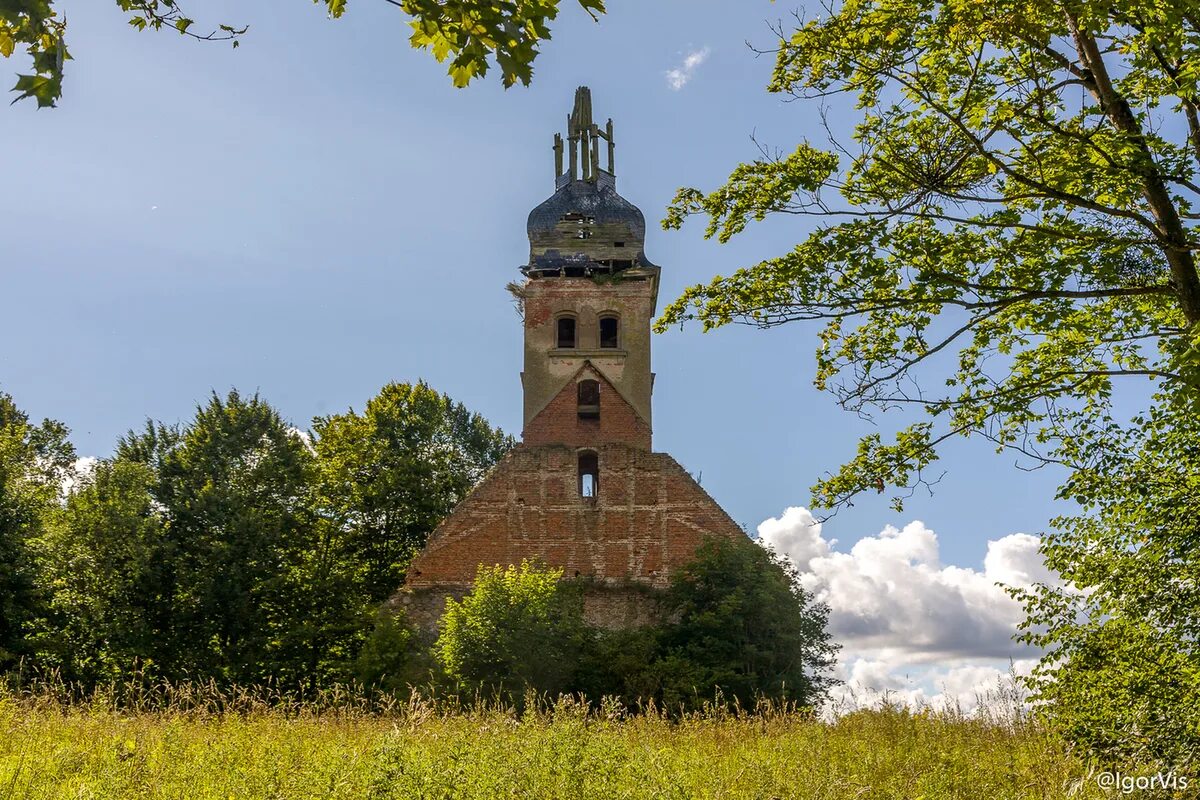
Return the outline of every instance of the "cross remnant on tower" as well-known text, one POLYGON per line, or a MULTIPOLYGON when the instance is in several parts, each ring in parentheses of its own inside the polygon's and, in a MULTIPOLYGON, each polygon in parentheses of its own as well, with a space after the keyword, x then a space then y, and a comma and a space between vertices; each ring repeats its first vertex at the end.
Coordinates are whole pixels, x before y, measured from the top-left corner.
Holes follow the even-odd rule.
POLYGON ((436 626, 447 595, 460 597, 471 588, 479 564, 516 564, 531 558, 561 568, 566 578, 584 580, 585 616, 590 623, 619 628, 658 621, 657 595, 706 537, 745 537, 739 527, 671 456, 652 451, 651 323, 656 311, 660 269, 644 255, 645 223, 641 210, 617 193, 613 173, 612 121, 602 129, 593 120, 590 91, 580 86, 568 122, 566 140, 555 134, 555 193, 532 210, 528 218, 529 260, 522 267, 524 424, 521 441, 434 531, 424 549, 412 561, 404 589, 394 598, 423 629, 436 626), (600 167, 600 140, 607 142, 608 170, 600 167))
POLYGON ((584 85, 576 89, 574 108, 567 118, 567 142, 569 146, 568 168, 564 172, 563 155, 564 141, 560 132, 554 135, 555 170, 556 186, 560 187, 569 182, 580 180, 595 182, 602 171, 615 178, 615 144, 613 136, 613 123, 610 117, 603 130, 594 122, 593 117, 590 89, 584 85), (607 170, 601 170, 599 142, 603 139, 606 143, 607 155, 607 170))

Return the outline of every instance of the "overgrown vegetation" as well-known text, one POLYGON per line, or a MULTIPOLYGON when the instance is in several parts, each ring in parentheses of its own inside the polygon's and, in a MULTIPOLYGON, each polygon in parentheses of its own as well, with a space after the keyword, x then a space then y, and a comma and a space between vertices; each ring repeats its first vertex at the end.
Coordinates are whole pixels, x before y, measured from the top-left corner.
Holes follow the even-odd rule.
POLYGON ((853 111, 827 126, 828 143, 801 141, 734 168, 726 184, 711 191, 680 189, 663 225, 676 228, 692 215, 707 219, 706 235, 726 242, 754 221, 781 214, 810 221, 792 250, 689 289, 665 311, 658 327, 695 320, 707 330, 736 322, 764 328, 816 320, 816 383, 851 411, 897 422, 896 438, 868 434, 840 468, 814 485, 812 507, 836 510, 862 492, 893 492, 893 506, 936 482, 942 445, 958 437, 989 441, 1028 470, 1046 467, 1064 480, 1057 497, 1078 504, 1078 514, 1054 520, 1043 554, 1068 584, 1025 591, 1027 639, 1047 652, 1031 683, 1062 731, 1098 758, 1193 772, 1200 761, 1199 549, 1200 387, 1200 19, 1194 0, 1019 0, 1015 2, 948 2, 944 0, 831 0, 779 36, 770 90, 798 99, 806 110, 839 95, 853 111))
POLYGON ((416 699, 384 707, 352 695, 324 696, 303 704, 279 703, 280 699, 178 686, 131 712, 126 702, 118 708, 101 695, 67 704, 48 691, 0 696, 0 782, 9 797, 114 800, 187 797, 191 800, 337 798, 383 800, 417 798, 646 798, 938 798, 944 800, 987 798, 1103 798, 1084 768, 1042 727, 1007 708, 974 719, 952 712, 914 712, 893 707, 851 713, 830 724, 775 704, 746 715, 715 707, 674 721, 650 709, 631 717, 614 708, 597 709, 566 699, 550 704, 530 702, 520 714, 511 707, 416 699))
POLYGON ((214 396, 180 428, 151 422, 121 438, 113 456, 80 473, 64 426, 50 421, 34 427, 5 394, 0 396, 0 574, 5 610, 0 668, 20 685, 52 674, 83 694, 103 685, 142 686, 201 680, 216 687, 269 686, 281 697, 311 698, 331 687, 356 682, 368 691, 407 694, 412 688, 521 705, 527 695, 578 694, 598 706, 606 696, 630 709, 651 702, 676 715, 717 698, 746 707, 764 699, 818 707, 825 696, 834 649, 825 630, 828 609, 812 601, 784 562, 747 539, 707 542, 660 599, 662 623, 631 631, 602 631, 584 624, 582 583, 544 565, 481 565, 475 588, 461 602, 449 601, 437 642, 430 641, 382 603, 402 586, 407 565, 437 524, 514 443, 478 416, 422 384, 392 384, 367 403, 365 410, 315 419, 311 435, 292 428, 261 397, 214 396))
POLYGON ((651 703, 673 716, 716 704, 748 708, 765 701, 819 709, 826 699, 835 648, 826 630, 828 607, 813 601, 785 561, 748 540, 711 538, 674 577, 671 588, 657 600, 659 622, 636 629, 608 630, 585 625, 583 610, 585 583, 562 580, 562 570, 525 562, 519 567, 480 567, 473 590, 461 602, 449 601, 435 650, 449 688, 461 697, 484 696, 520 706, 528 692, 551 697, 566 693, 631 709, 651 703))
POLYGON ((402 585, 405 566, 428 534, 514 442, 477 415, 421 383, 386 386, 361 415, 354 411, 317 419, 311 435, 291 427, 260 397, 214 396, 181 428, 151 422, 121 438, 113 455, 79 474, 64 425, 48 421, 34 426, 6 394, 0 396, 0 671, 53 672, 85 687, 139 676, 139 680, 212 680, 223 686, 269 683, 301 692, 374 674, 395 676, 398 659, 416 669, 420 658, 397 651, 408 635, 375 608, 402 585))
POLYGON ((434 649, 449 678, 465 691, 517 700, 530 690, 555 695, 574 689, 589 632, 583 618, 583 598, 578 583, 565 584, 562 569, 547 568, 525 561, 518 567, 480 566, 471 592, 460 602, 449 599, 442 619, 441 632, 434 649))
MULTIPOLYGON (((428 51, 439 62, 449 61, 448 73, 455 86, 461 87, 486 74, 495 59, 504 85, 529 84, 540 43, 551 38, 550 25, 558 15, 560 0, 527 0, 499 3, 482 0, 387 0, 407 17, 410 46, 428 51)), ((40 107, 53 106, 61 96, 66 62, 71 59, 66 43, 67 21, 55 0, 6 0, 0 4, 0 56, 8 58, 21 47, 28 54, 33 72, 19 75, 13 90, 19 99, 33 98, 40 107)), ((180 0, 115 0, 118 12, 126 14, 128 23, 137 30, 167 30, 197 41, 226 41, 236 48, 249 29, 245 25, 214 21, 198 24, 183 7, 180 0)), ((312 0, 336 20, 347 11, 347 0, 312 0)), ((579 6, 595 20, 605 12, 604 0, 577 0, 579 6)))

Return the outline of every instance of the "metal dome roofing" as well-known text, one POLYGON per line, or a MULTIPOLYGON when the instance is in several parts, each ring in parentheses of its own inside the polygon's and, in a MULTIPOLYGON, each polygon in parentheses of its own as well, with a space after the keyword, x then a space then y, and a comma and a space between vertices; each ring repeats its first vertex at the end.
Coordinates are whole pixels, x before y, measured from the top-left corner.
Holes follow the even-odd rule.
POLYGON ((614 272, 635 267, 653 267, 643 252, 646 228, 644 215, 637 207, 618 194, 615 187, 613 126, 611 118, 603 128, 593 121, 590 90, 582 86, 576 92, 574 109, 568 119, 567 138, 555 134, 556 192, 532 210, 528 216, 527 229, 530 242, 530 261, 521 271, 530 276, 583 275, 599 272, 614 272), (602 169, 600 155, 602 142, 608 154, 608 169, 602 169), (569 147, 569 167, 564 161, 565 146, 569 147))

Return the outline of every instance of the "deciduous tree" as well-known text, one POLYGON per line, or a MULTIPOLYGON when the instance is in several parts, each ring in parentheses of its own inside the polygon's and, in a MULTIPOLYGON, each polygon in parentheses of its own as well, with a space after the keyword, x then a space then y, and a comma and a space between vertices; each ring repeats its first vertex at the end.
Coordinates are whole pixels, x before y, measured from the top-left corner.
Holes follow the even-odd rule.
POLYGON ((448 677, 464 690, 504 696, 519 701, 527 690, 553 695, 572 689, 587 633, 583 621, 582 595, 578 585, 563 582, 561 569, 549 568, 525 561, 520 567, 480 566, 472 591, 460 601, 448 599, 434 651, 448 677))
POLYGON ((40 585, 34 543, 43 534, 48 516, 55 507, 63 481, 74 460, 74 451, 67 438, 69 430, 60 423, 50 420, 34 425, 8 394, 0 392, 0 670, 7 669, 29 650, 28 637, 36 620, 45 612, 45 594, 40 585))
POLYGON ((871 435, 838 474, 816 485, 814 500, 827 509, 883 482, 908 490, 927 478, 941 441, 975 435, 1043 462, 1065 460, 1059 443, 1073 428, 1098 423, 1119 380, 1148 396, 1150 387, 1195 392, 1200 385, 1197 330, 1200 312, 1195 203, 1200 152, 1196 63, 1200 62, 1200 20, 1189 2, 942 2, 938 0, 848 0, 781 38, 771 89, 812 106, 828 96, 849 95, 860 108, 850 143, 833 141, 827 151, 804 142, 788 154, 738 166, 725 186, 710 193, 681 189, 664 224, 674 228, 694 213, 709 217, 707 234, 727 241, 753 220, 777 213, 815 221, 816 229, 791 252, 692 288, 666 310, 658 328, 696 318, 708 329, 736 321, 765 328, 803 320, 823 321, 817 354, 817 385, 832 390, 843 407, 856 411, 905 407, 929 412, 890 443, 871 435))
MULTIPOLYGON (((102 573, 90 588, 80 590, 82 604, 102 602, 106 585, 129 589, 118 593, 126 617, 144 605, 166 605, 156 640, 128 653, 156 659, 158 673, 170 678, 196 678, 246 684, 270 679, 290 689, 311 688, 330 679, 344 679, 370 621, 370 602, 363 591, 362 572, 349 551, 342 528, 316 512, 314 491, 315 459, 302 433, 286 424, 275 409, 258 397, 245 398, 235 391, 222 398, 214 394, 180 430, 152 423, 121 440, 113 466, 100 469, 95 485, 68 505, 67 517, 81 555, 102 573), (152 473, 149 508, 138 496, 100 491, 116 476, 132 472, 134 464, 152 473), (146 568, 162 575, 153 581, 136 581, 119 554, 140 539, 156 539, 146 568), (141 536, 142 525, 154 525, 146 516, 162 519, 162 535, 141 536)), ((110 619, 91 634, 102 635, 105 624, 121 627, 120 619, 110 619)))
POLYGON ((995 2, 844 0, 781 35, 771 89, 812 109, 830 97, 855 103, 852 134, 840 140, 835 116, 828 117, 829 145, 810 143, 739 166, 720 190, 681 189, 664 224, 676 228, 690 215, 708 216, 707 235, 726 241, 755 220, 778 214, 811 221, 815 228, 790 252, 692 288, 667 309, 658 327, 697 319, 707 329, 735 322, 767 328, 797 321, 820 321, 816 382, 852 412, 911 409, 919 419, 887 442, 878 434, 863 438, 852 460, 813 487, 814 505, 834 509, 863 491, 895 487, 894 507, 930 478, 941 444, 954 437, 984 438, 1033 467, 1054 464, 1066 478, 1059 495, 1080 503, 1081 515, 1057 521, 1044 553, 1075 589, 1030 591, 1030 639, 1051 652, 1035 682, 1070 735, 1103 756, 1178 760, 1195 739, 1176 735, 1194 720, 1197 655, 1195 457, 1200 450, 1200 274, 1197 269, 1200 180, 1200 16, 1192 0, 1023 0, 995 2))
POLYGON ((829 671, 837 651, 826 630, 829 609, 804 590, 793 567, 786 560, 750 541, 711 538, 700 547, 694 559, 673 576, 664 607, 668 621, 661 635, 658 673, 662 677, 661 700, 668 708, 714 700, 717 695, 749 709, 761 698, 819 707, 832 681, 829 671))
POLYGON ((1067 583, 1011 592, 1025 602, 1028 614, 1022 639, 1046 652, 1032 679, 1036 700, 1045 706, 1069 737, 1106 762, 1121 768, 1149 766, 1191 775, 1200 764, 1200 532, 1200 437, 1196 428, 1200 404, 1161 402, 1137 419, 1133 427, 1112 431, 1113 441, 1092 455, 1093 467, 1073 473, 1063 493, 1079 500, 1088 514, 1060 519, 1042 544, 1047 566, 1061 575, 1067 583))
POLYGON ((364 568, 367 594, 375 601, 383 601, 401 586, 408 561, 424 544, 428 535, 491 467, 513 446, 514 440, 459 403, 421 383, 387 384, 361 413, 353 411, 314 420, 314 445, 318 463, 320 502, 324 512, 346 529, 351 549, 364 568))
MULTIPOLYGON (((529 83, 540 43, 550 38, 550 24, 558 15, 560 0, 383 0, 399 8, 409 19, 411 47, 428 50, 439 63, 449 60, 448 72, 455 86, 463 87, 488 71, 492 58, 501 69, 504 86, 529 83)), ((3 0, 0 4, 0 55, 10 58, 18 47, 23 47, 31 59, 32 73, 18 75, 17 98, 34 98, 39 107, 52 106, 61 97, 65 62, 71 58, 66 47, 66 18, 53 0, 3 0)), ((140 30, 173 30, 182 35, 202 41, 229 41, 236 48, 248 30, 247 26, 219 23, 205 29, 182 8, 180 0, 115 0, 119 10, 127 15, 129 24, 140 30)), ((341 17, 347 8, 347 0, 313 0, 333 18, 341 17)), ((605 12, 603 0, 576 0, 594 19, 605 12)))
POLYGON ((172 550, 167 543, 165 510, 155 502, 152 492, 158 477, 149 465, 125 459, 100 462, 67 497, 64 506, 53 515, 39 546, 40 578, 48 595, 49 615, 37 638, 37 659, 40 667, 58 669, 63 678, 91 685, 104 681, 122 682, 137 668, 148 677, 157 675, 160 665, 170 665, 175 657, 167 648, 172 635, 173 587, 172 550))

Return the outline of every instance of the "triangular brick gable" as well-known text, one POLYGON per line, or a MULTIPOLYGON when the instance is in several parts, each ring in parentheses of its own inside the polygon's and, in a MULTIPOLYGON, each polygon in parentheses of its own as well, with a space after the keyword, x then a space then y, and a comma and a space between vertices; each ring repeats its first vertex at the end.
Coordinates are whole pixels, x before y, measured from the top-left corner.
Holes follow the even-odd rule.
POLYGON ((422 552, 411 563, 404 591, 398 597, 424 628, 436 623, 445 595, 461 595, 472 583, 479 565, 517 565, 524 559, 538 560, 563 569, 567 578, 585 578, 589 587, 605 589, 604 599, 590 596, 585 610, 590 621, 615 627, 630 621, 630 609, 653 604, 643 590, 666 588, 671 574, 689 561, 706 536, 743 538, 745 533, 671 456, 617 444, 597 448, 600 467, 599 492, 595 498, 580 498, 576 469, 577 449, 561 445, 532 446, 525 442, 509 453, 436 529, 422 552))
POLYGON ((530 445, 557 444, 575 447, 596 447, 608 444, 623 444, 647 450, 651 448, 651 429, 649 424, 590 361, 586 361, 545 407, 529 422, 523 433, 523 442, 530 445), (578 382, 590 378, 600 383, 600 411, 598 419, 582 419, 578 412, 578 382))

